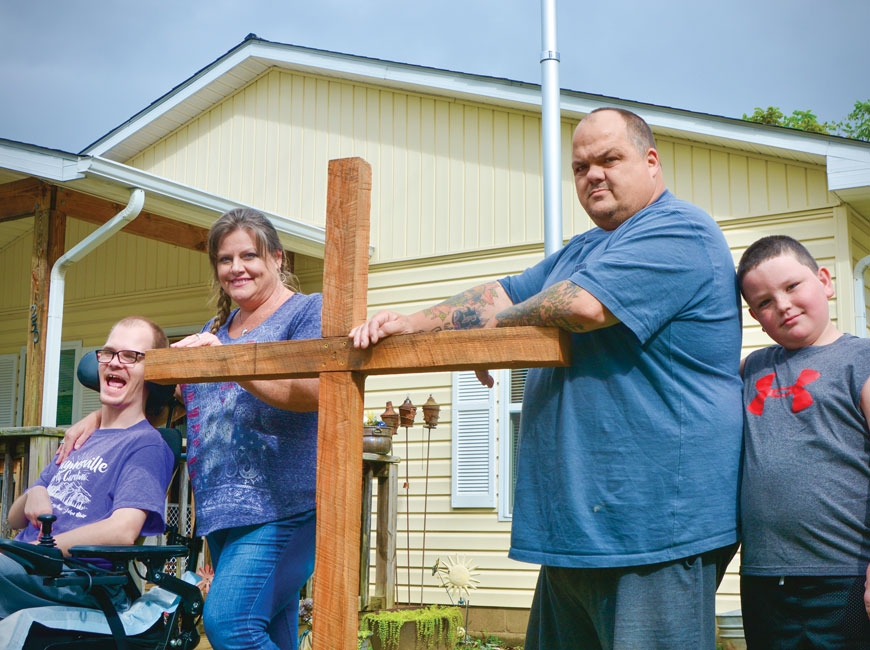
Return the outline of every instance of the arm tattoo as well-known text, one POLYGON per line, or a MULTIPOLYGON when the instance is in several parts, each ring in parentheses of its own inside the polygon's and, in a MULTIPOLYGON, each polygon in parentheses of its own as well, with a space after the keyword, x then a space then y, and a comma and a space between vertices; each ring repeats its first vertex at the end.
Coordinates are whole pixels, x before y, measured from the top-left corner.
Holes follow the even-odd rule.
POLYGON ((514 305, 500 312, 497 316, 499 326, 519 326, 524 325, 547 326, 553 326, 573 332, 582 332, 587 330, 572 313, 571 308, 572 301, 584 291, 571 281, 564 281, 556 284, 518 305, 514 305))
POLYGON ((438 329, 472 329, 484 327, 493 314, 487 313, 492 309, 497 293, 497 288, 493 282, 467 290, 435 306, 422 310, 426 317, 440 322, 438 329))

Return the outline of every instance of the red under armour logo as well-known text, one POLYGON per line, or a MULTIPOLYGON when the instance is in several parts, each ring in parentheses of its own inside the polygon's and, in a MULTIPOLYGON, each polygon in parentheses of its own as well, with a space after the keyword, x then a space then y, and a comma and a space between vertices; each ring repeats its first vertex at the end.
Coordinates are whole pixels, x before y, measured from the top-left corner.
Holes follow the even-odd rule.
POLYGON ((747 408, 749 412, 759 416, 763 413, 765 401, 768 397, 781 398, 792 396, 792 412, 796 413, 812 405, 813 401, 812 396, 805 386, 816 380, 821 376, 819 372, 811 369, 803 369, 800 374, 796 383, 792 386, 776 389, 771 388, 776 373, 771 373, 760 378, 755 385, 758 394, 750 403, 747 408))

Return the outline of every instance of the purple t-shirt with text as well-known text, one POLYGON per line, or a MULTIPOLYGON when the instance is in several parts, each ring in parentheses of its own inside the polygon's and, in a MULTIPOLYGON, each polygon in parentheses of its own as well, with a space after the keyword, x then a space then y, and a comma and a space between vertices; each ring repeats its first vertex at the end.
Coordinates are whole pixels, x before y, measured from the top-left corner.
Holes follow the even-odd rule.
MULTIPOLYGON (((74 450, 60 466, 51 461, 33 485, 46 487, 51 499, 53 513, 58 517, 52 529, 54 534, 65 532, 105 519, 117 508, 136 508, 148 513, 141 534, 146 535, 162 534, 164 530, 164 506, 166 493, 174 466, 174 456, 159 432, 143 420, 126 429, 97 429, 80 449, 74 450)), ((35 541, 41 533, 36 527, 28 526, 16 538, 26 542, 35 541)))

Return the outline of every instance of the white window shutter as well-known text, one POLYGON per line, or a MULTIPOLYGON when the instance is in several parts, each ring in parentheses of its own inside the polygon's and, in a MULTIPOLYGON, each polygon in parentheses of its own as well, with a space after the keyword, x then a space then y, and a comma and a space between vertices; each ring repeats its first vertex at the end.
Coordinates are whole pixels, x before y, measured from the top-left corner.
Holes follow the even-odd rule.
POLYGON ((18 364, 18 355, 0 355, 0 427, 10 427, 15 426, 16 420, 15 400, 17 392, 18 364))
POLYGON ((496 504, 496 480, 495 391, 479 384, 473 371, 453 372, 453 418, 451 492, 451 505, 455 508, 494 508, 496 504))

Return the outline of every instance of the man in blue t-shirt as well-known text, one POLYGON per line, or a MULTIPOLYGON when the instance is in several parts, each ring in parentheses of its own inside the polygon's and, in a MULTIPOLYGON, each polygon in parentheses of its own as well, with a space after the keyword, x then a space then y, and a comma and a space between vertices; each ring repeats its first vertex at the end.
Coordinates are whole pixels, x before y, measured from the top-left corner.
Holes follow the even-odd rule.
MULTIPOLYGON (((631 111, 599 108, 581 121, 574 133, 572 165, 579 201, 596 226, 522 274, 484 284, 410 316, 382 311, 350 333, 356 347, 365 347, 396 333, 520 325, 556 326, 572 332, 572 364, 567 367, 529 370, 522 409, 510 558, 542 565, 525 643, 526 650, 596 648, 714 649, 715 645, 715 590, 737 542, 737 481, 741 441, 740 308, 732 256, 722 233, 709 215, 667 192, 655 143, 648 125, 631 111)), ((491 387, 489 373, 477 375, 491 387)))
MULTIPOLYGON (((23 529, 16 539, 35 543, 40 534, 38 515, 53 514, 58 516, 52 531, 57 545, 66 555, 70 547, 78 545, 132 545, 140 535, 162 534, 164 527, 164 500, 174 465, 174 456, 160 434, 145 418, 145 405, 148 393, 144 377, 144 353, 149 349, 168 346, 166 335, 157 325, 142 317, 130 317, 113 326, 103 349, 98 350, 101 407, 99 428, 80 448, 72 451, 62 464, 49 463, 35 483, 12 504, 8 519, 12 528, 23 529)), ((20 609, 62 603, 76 606, 97 607, 97 601, 77 588, 43 586, 41 578, 28 575, 17 562, 0 553, 0 619, 20 609)), ((121 589, 114 597, 125 599, 121 589)))

